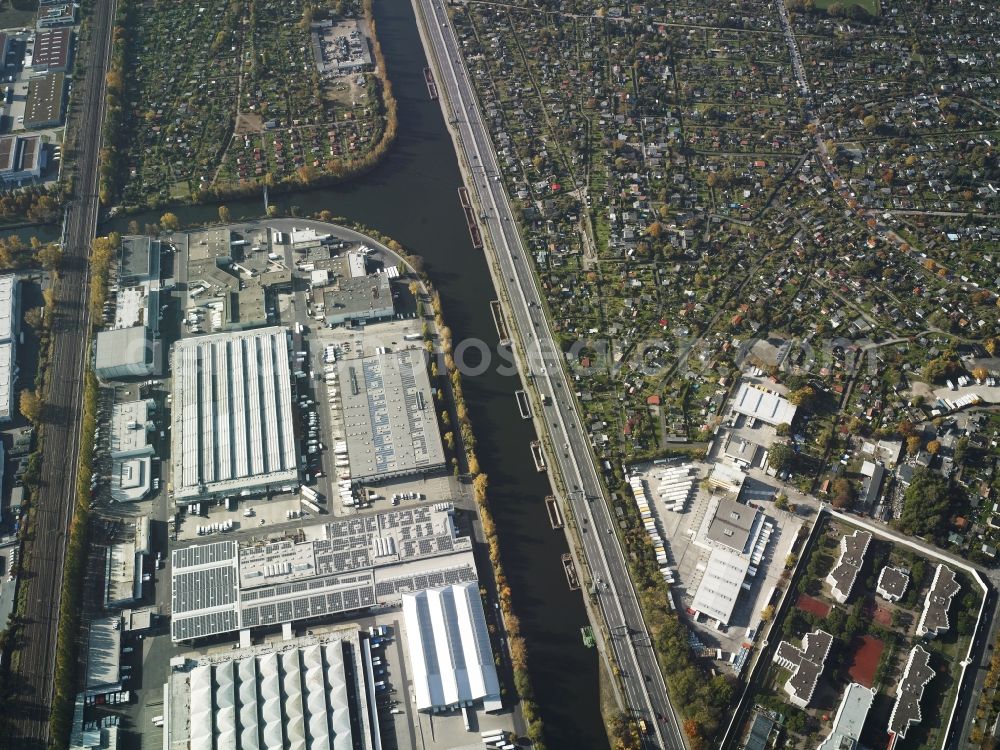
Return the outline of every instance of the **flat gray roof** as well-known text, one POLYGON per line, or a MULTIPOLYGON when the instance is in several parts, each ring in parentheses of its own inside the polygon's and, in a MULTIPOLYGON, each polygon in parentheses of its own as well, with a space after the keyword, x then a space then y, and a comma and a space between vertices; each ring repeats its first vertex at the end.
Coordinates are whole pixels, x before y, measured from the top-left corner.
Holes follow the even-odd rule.
POLYGON ((121 279, 146 279, 154 275, 158 275, 159 266, 160 242, 148 236, 135 235, 122 238, 121 259, 121 279))
POLYGON ((151 337, 146 326, 139 326, 99 331, 97 335, 95 360, 97 372, 115 370, 121 368, 142 368, 152 364, 151 337))
POLYGON ((188 242, 188 261, 195 261, 222 258, 232 258, 231 229, 224 227, 216 227, 186 233, 188 242))
POLYGON ((333 285, 321 288, 326 318, 378 318, 390 316, 394 311, 394 306, 389 278, 384 272, 355 278, 343 277, 336 280, 333 285))
POLYGON ((734 501, 727 498, 720 498, 715 515, 708 527, 706 537, 712 541, 730 548, 740 553, 744 552, 749 541, 754 522, 759 511, 746 505, 734 501))
POLYGON ((87 657, 86 689, 90 692, 95 693, 102 692, 102 688, 112 687, 119 683, 120 677, 121 630, 114 627, 116 617, 95 618, 91 621, 87 657))
POLYGON ((733 411, 755 418, 772 425, 785 424, 792 424, 797 408, 786 399, 775 392, 769 391, 750 383, 744 382, 734 398, 732 407, 733 411))
POLYGON ((110 452, 112 457, 141 455, 152 454, 153 450, 147 438, 147 426, 149 405, 146 399, 126 402, 118 402, 114 404, 112 411, 112 425, 110 443, 110 452))
POLYGON ((354 481, 366 481, 441 469, 446 463, 423 349, 408 349, 356 359, 341 360, 338 365, 342 407, 351 476, 354 481))
POLYGON ((298 482, 298 464, 294 437, 291 381, 286 330, 280 326, 249 331, 222 333, 181 340, 174 347, 172 355, 173 387, 172 478, 174 498, 185 503, 204 496, 257 490, 276 484, 298 482))
POLYGON ((17 333, 18 325, 18 279, 12 274, 0 275, 0 342, 12 340, 17 333))

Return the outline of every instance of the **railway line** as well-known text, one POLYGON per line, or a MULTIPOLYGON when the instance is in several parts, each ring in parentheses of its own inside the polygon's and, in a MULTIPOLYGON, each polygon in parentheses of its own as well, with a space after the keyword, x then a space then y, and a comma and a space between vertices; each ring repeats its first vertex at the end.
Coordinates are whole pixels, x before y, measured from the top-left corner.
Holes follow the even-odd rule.
POLYGON ((20 573, 22 584, 29 587, 19 647, 8 676, 8 684, 16 687, 13 701, 7 705, 9 730, 0 740, 0 747, 23 750, 48 744, 49 716, 55 690, 54 674, 63 569, 68 531, 73 516, 81 426, 89 323, 89 253, 96 230, 99 207, 97 185, 102 126, 105 107, 105 79, 109 60, 115 0, 95 0, 89 20, 88 49, 83 77, 74 79, 77 90, 68 125, 76 130, 76 145, 73 156, 74 194, 66 208, 63 240, 64 260, 56 286, 57 309, 46 313, 53 316, 52 360, 44 411, 44 449, 41 461, 39 487, 33 499, 34 519, 28 544, 32 545, 20 573))

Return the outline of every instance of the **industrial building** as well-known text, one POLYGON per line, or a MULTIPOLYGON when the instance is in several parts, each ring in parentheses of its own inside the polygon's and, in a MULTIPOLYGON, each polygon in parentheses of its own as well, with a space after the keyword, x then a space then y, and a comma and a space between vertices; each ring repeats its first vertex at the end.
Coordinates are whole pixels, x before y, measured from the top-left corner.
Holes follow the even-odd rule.
POLYGON ((949 611, 954 597, 959 591, 961 587, 957 581, 955 571, 943 564, 938 564, 929 590, 925 598, 924 606, 916 630, 917 635, 922 637, 933 638, 948 630, 950 626, 949 611))
POLYGON ((102 695, 120 690, 121 686, 121 633, 118 616, 93 618, 90 623, 86 675, 84 692, 86 696, 102 695))
POLYGON ((62 122, 65 110, 65 98, 66 80, 65 73, 59 72, 51 72, 30 79, 25 108, 23 124, 26 129, 42 129, 60 126, 62 122))
POLYGON ((842 536, 840 543, 840 553, 837 562, 828 574, 826 580, 831 587, 831 596, 837 601, 842 604, 846 603, 862 566, 864 561, 864 557, 873 535, 868 531, 856 530, 851 535, 842 536))
POLYGON ((822 630, 818 629, 806 634, 803 638, 801 648, 795 646, 788 641, 780 641, 773 658, 775 663, 792 673, 786 682, 784 688, 793 704, 804 709, 811 699, 825 666, 825 662, 834 639, 831 635, 822 630))
POLYGON ((930 665, 930 654, 917 644, 911 650, 903 674, 896 691, 896 698, 887 727, 891 737, 890 747, 894 747, 898 739, 904 739, 911 725, 919 723, 922 719, 920 704, 925 688, 935 674, 934 670, 930 665))
POLYGON ((25 180, 39 177, 45 165, 45 154, 40 135, 32 134, 28 135, 0 135, 0 179, 5 183, 15 183, 25 180))
POLYGON ((862 731, 876 694, 875 690, 856 683, 850 683, 845 690, 834 719, 833 726, 830 733, 820 745, 818 750, 854 750, 858 747, 862 731))
POLYGON ((172 603, 171 635, 174 641, 188 641, 228 633, 273 627, 375 607, 399 605, 403 593, 477 580, 471 538, 457 535, 450 502, 341 519, 305 529, 311 536, 305 539, 241 545, 234 541, 215 541, 174 550, 171 569, 172 603))
POLYGON ((0 276, 0 423, 10 421, 13 417, 15 408, 14 404, 15 386, 17 375, 16 353, 20 327, 20 288, 18 279, 14 274, 0 276))
POLYGON ((774 527, 759 510, 724 497, 714 496, 710 499, 707 511, 694 543, 711 553, 691 605, 692 609, 713 619, 723 626, 728 626, 741 591, 750 590, 752 582, 746 580, 755 577, 774 527))
POLYGON ((179 505, 209 497, 257 494, 298 484, 298 464, 293 427, 294 420, 287 330, 279 326, 249 331, 215 334, 180 340, 172 349, 173 396, 171 453, 173 496, 179 505))
POLYGON ((446 463, 423 349, 405 349, 392 352, 385 351, 367 357, 341 360, 337 363, 341 388, 342 406, 351 478, 357 482, 369 482, 440 470, 446 463))
POLYGON ((783 397, 771 391, 766 390, 754 384, 743 382, 732 403, 732 412, 775 426, 782 424, 792 424, 797 408, 783 397))
POLYGON ((500 689, 478 584, 474 581, 404 594, 402 600, 416 707, 421 711, 448 711, 482 701, 486 711, 501 710, 500 689))
POLYGON ((119 262, 119 287, 115 294, 113 322, 108 329, 97 333, 95 349, 95 370, 98 377, 103 381, 158 375, 162 366, 162 357, 159 326, 161 307, 160 269, 162 248, 160 242, 144 236, 127 236, 122 239, 119 262))
POLYGON ((148 517, 140 516, 135 520, 131 533, 127 539, 112 544, 108 549, 105 565, 105 592, 104 603, 106 609, 118 608, 141 599, 142 595, 142 572, 144 559, 149 553, 150 533, 148 517))
POLYGON ((111 483, 112 499, 116 502, 134 502, 142 499, 150 492, 154 449, 148 438, 153 426, 148 414, 156 402, 140 400, 114 404, 112 413, 110 439, 110 456, 112 460, 111 483))
POLYGON ((291 273, 277 253, 273 253, 263 231, 254 234, 250 240, 243 236, 236 237, 228 227, 217 227, 173 235, 179 250, 179 257, 186 258, 188 289, 185 323, 190 333, 209 333, 266 326, 268 322, 268 294, 280 290, 291 291, 291 273))
POLYGON ((37 33, 33 49, 31 61, 31 69, 37 72, 67 72, 70 67, 73 32, 71 28, 62 27, 42 30, 37 33))
POLYGON ((76 5, 71 2, 68 3, 62 2, 60 3, 40 3, 37 18, 37 28, 41 30, 66 26, 73 26, 76 22, 76 5))
POLYGON ((148 328, 143 326, 98 331, 96 339, 95 350, 95 372, 99 379, 106 381, 137 377, 147 377, 158 373, 159 343, 148 328))
POLYGON ((390 275, 384 272, 358 277, 345 277, 335 280, 331 285, 323 287, 322 296, 326 323, 331 326, 374 322, 391 318, 396 314, 391 287, 390 275))
POLYGON ((16 352, 14 341, 0 342, 0 423, 12 421, 15 411, 15 392, 17 375, 16 352))
POLYGON ((184 747, 196 750, 361 750, 378 747, 377 728, 369 720, 368 704, 374 700, 364 676, 363 656, 357 633, 352 636, 303 639, 276 647, 268 645, 246 648, 209 657, 180 658, 173 661, 164 693, 164 748, 184 747))

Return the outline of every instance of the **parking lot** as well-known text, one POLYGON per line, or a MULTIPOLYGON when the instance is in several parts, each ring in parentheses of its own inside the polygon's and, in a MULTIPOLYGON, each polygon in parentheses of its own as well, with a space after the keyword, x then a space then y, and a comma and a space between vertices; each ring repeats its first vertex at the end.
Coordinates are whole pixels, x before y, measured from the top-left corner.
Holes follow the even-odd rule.
MULTIPOLYGON (((759 506, 774 524, 774 529, 756 575, 750 579, 751 590, 741 592, 728 626, 718 630, 704 615, 690 620, 703 644, 709 648, 717 648, 727 653, 738 652, 747 638, 747 631, 755 625, 772 589, 779 581, 785 560, 804 521, 793 513, 776 510, 768 500, 773 498, 774 488, 764 482, 748 478, 740 501, 759 506)), ((690 607, 706 569, 711 552, 695 541, 711 507, 713 495, 725 494, 719 490, 706 487, 704 482, 696 482, 696 489, 681 512, 666 510, 661 502, 650 502, 650 508, 663 534, 670 565, 675 570, 675 582, 671 584, 676 604, 692 615, 690 607)), ((694 461, 693 466, 699 480, 710 475, 712 463, 694 461)))

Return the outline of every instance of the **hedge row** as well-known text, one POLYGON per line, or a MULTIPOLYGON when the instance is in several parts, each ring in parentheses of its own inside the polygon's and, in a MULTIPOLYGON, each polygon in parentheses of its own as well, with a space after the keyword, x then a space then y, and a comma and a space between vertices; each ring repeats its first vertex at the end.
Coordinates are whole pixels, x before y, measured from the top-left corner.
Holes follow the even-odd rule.
MULTIPOLYGON (((75 493, 76 506, 70 526, 64 560, 54 674, 54 690, 49 721, 49 747, 61 748, 67 745, 72 726, 78 672, 77 667, 78 640, 83 602, 82 598, 87 562, 87 531, 90 509, 90 478, 92 471, 98 395, 98 384, 95 374, 88 368, 86 372, 75 493)), ((91 284, 89 301, 92 327, 100 318, 100 311, 107 293, 107 284, 111 263, 117 256, 120 238, 114 234, 94 240, 91 255, 91 284)))

